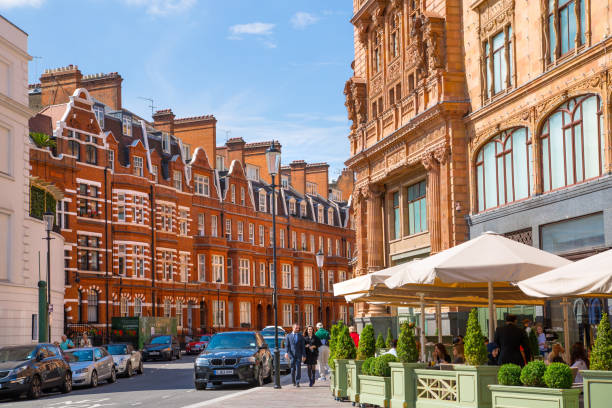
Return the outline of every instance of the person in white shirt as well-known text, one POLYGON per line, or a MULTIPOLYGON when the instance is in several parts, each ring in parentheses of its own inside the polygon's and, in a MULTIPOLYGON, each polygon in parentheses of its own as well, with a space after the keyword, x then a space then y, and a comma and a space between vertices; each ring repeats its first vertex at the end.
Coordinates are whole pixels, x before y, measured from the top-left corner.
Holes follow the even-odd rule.
POLYGON ((397 345, 397 341, 395 338, 391 343, 391 348, 386 352, 382 354, 391 354, 397 357, 397 353, 396 349, 397 345))
POLYGON ((586 351, 582 343, 577 341, 572 347, 570 352, 571 364, 571 368, 577 368, 579 370, 574 379, 574 383, 583 383, 583 378, 580 372, 582 370, 589 370, 589 363, 586 351))

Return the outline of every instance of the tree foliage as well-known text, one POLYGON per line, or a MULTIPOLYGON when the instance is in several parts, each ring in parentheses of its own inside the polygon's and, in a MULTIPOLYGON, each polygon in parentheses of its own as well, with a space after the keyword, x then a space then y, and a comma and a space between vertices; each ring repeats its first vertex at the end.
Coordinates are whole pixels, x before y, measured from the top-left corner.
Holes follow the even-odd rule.
POLYGON ((386 335, 385 345, 387 349, 390 349, 392 347, 392 343, 393 339, 391 328, 389 327, 387 331, 387 337, 386 335))
POLYGON ((43 133, 35 132, 30 132, 29 134, 31 139, 35 143, 37 147, 54 147, 56 146, 56 142, 48 135, 43 133))
POLYGON ((374 330, 372 324, 366 324, 361 333, 359 341, 359 346, 357 352, 357 360, 364 360, 375 355, 375 343, 374 330))
POLYGON ((498 372, 498 382, 500 385, 515 386, 520 386, 521 384, 520 375, 521 377, 521 366, 514 364, 503 364, 500 368, 498 372))
POLYGON ((608 314, 604 313, 597 329, 597 336, 592 351, 590 369, 595 370, 612 371, 612 331, 610 325, 608 314))
POLYGON ((385 342, 381 332, 380 334, 379 332, 375 345, 376 351, 378 351, 385 348, 385 342))
POLYGON ((470 313, 467 324, 466 334, 464 340, 464 351, 465 359, 467 364, 476 366, 485 364, 488 360, 486 347, 479 323, 478 322, 477 309, 474 308, 470 313))
POLYGON ((418 361, 419 355, 414 335, 413 330, 407 323, 401 325, 400 335, 398 339, 397 350, 397 355, 400 362, 405 363, 413 363, 418 361))
POLYGON ((342 321, 340 321, 331 327, 330 342, 330 353, 328 361, 328 365, 332 370, 335 369, 335 363, 334 363, 336 347, 338 335, 344 325, 342 321))
POLYGON ((544 382, 543 377, 546 370, 546 364, 542 361, 537 360, 528 363, 522 370, 520 376, 521 383, 526 386, 537 387, 544 387, 544 382))
POLYGON ((563 363, 551 363, 547 368, 543 376, 544 382, 548 388, 567 389, 572 388, 573 379, 573 375, 570 367, 563 363))
POLYGON ((390 369, 389 362, 397 362, 397 358, 391 354, 384 354, 374 359, 376 360, 371 364, 370 369, 370 375, 384 377, 390 377, 391 373, 390 374, 390 369))
POLYGON ((340 332, 338 334, 336 340, 334 356, 335 359, 355 359, 356 355, 356 349, 353 341, 349 333, 348 327, 343 325, 340 332))

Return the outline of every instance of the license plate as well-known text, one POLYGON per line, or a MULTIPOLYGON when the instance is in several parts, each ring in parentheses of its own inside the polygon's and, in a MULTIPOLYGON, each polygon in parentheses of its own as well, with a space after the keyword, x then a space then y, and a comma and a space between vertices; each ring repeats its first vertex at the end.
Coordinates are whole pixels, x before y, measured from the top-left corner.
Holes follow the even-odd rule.
POLYGON ((159 355, 159 352, 158 352, 152 351, 154 352, 150 352, 150 355, 159 355))
POLYGON ((214 370, 214 374, 217 375, 233 375, 234 371, 232 370, 214 370))

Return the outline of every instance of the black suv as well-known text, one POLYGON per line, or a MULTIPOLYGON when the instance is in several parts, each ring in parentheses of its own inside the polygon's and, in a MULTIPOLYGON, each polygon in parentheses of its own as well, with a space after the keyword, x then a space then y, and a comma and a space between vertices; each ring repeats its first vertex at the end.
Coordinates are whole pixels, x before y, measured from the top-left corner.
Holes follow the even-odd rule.
POLYGON ((36 345, 9 346, 0 348, 0 396, 19 397, 26 392, 29 399, 38 399, 43 391, 59 388, 62 393, 69 393, 72 389, 72 375, 69 364, 65 361, 61 349, 52 344, 41 343, 36 345))
POLYGON ((162 359, 170 361, 174 358, 179 359, 181 358, 181 348, 176 336, 170 335, 161 335, 152 338, 150 342, 143 347, 142 356, 143 361, 162 359))
POLYGON ((196 389, 205 390, 209 381, 214 385, 219 385, 225 382, 239 382, 259 386, 271 381, 273 369, 273 360, 268 345, 259 333, 250 331, 251 332, 226 332, 214 334, 207 347, 196 359, 194 366, 195 371, 194 380, 196 389))

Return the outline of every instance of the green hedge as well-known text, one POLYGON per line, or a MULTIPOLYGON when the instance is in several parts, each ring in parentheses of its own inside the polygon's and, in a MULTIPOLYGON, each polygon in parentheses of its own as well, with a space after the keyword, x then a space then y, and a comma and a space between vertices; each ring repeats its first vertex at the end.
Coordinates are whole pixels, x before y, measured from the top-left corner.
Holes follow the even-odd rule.
POLYGON ((542 361, 532 361, 527 364, 522 370, 520 375, 520 379, 523 385, 527 386, 536 387, 543 387, 544 385, 543 377, 547 369, 545 363, 542 361))
POLYGON ((590 369, 595 370, 612 371, 612 331, 610 325, 608 314, 604 313, 602 316, 600 323, 597 329, 597 336, 592 351, 590 369))
POLYGON ((572 388, 573 379, 573 375, 570 367, 563 363, 551 363, 547 368, 544 374, 543 378, 544 382, 548 388, 567 389, 572 388))
POLYGON ((520 381, 521 374, 521 367, 515 364, 505 364, 500 367, 498 374, 498 382, 500 385, 515 386, 521 386, 521 379, 520 381))
POLYGON ((383 354, 375 359, 371 365, 370 368, 371 375, 375 376, 384 377, 390 377, 391 373, 390 372, 390 368, 389 363, 398 361, 394 355, 390 354, 383 354))
POLYGON ((359 346, 357 352, 357 360, 365 360, 370 357, 374 356, 375 352, 375 347, 374 330, 372 324, 367 324, 363 329, 360 336, 359 342, 359 346))
POLYGON ((412 327, 407 323, 403 323, 401 327, 400 334, 398 339, 397 348, 397 355, 400 362, 405 363, 414 363, 418 361, 419 355, 417 346, 412 327))

